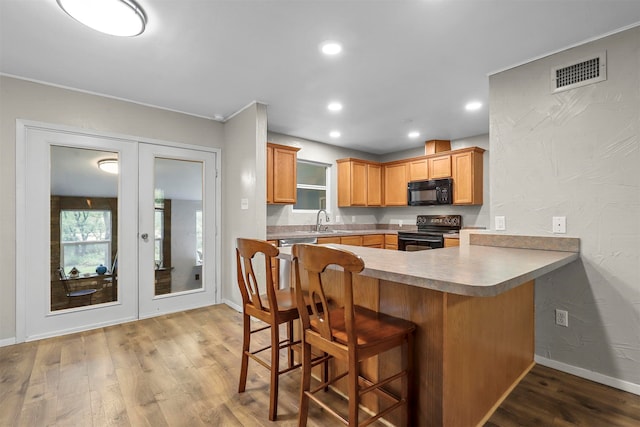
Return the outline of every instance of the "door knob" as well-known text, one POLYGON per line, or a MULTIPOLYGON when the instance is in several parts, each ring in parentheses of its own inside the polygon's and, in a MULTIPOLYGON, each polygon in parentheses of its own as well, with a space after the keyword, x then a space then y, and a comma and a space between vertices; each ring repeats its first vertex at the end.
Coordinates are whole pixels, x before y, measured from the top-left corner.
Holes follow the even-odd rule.
POLYGON ((148 237, 149 237, 148 233, 145 233, 141 234, 141 237, 145 242, 148 241, 148 237))

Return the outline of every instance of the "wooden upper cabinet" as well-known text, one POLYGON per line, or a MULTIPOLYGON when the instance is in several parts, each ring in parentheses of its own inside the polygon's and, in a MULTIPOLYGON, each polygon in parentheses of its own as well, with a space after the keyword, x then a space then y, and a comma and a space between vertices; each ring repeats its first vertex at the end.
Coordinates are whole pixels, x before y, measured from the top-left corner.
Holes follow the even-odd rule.
POLYGON ((428 179, 447 178, 452 176, 451 159, 451 154, 442 155, 434 156, 428 158, 428 179))
POLYGON ((407 206, 407 184, 409 180, 408 168, 408 164, 404 162, 397 163, 384 164, 384 206, 407 206))
POLYGON ((267 203, 276 204, 295 204, 297 200, 297 153, 300 149, 296 147, 286 146, 271 143, 267 143, 267 203))
POLYGON ((452 174, 453 182, 453 204, 464 205, 481 205, 483 201, 483 149, 476 147, 463 150, 458 150, 451 155, 452 174))
POLYGON ((379 163, 366 161, 357 159, 348 158, 337 160, 338 168, 338 206, 342 207, 353 206, 380 206, 381 202, 381 167, 379 163))
POLYGON ((382 195, 383 191, 382 178, 382 166, 379 164, 368 163, 367 166, 367 206, 382 206, 382 195))
POLYGON ((414 159, 408 162, 409 174, 409 181, 425 180, 429 179, 428 170, 428 163, 426 158, 419 159, 414 159))

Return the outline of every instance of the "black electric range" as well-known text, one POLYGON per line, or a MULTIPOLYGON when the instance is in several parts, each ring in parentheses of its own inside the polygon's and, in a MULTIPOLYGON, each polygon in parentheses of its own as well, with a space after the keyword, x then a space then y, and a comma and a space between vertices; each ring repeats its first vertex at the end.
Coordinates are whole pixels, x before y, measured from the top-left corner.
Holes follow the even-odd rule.
POLYGON ((459 215, 418 215, 416 222, 418 230, 410 232, 398 231, 398 250, 411 251, 440 248, 444 247, 444 238, 447 234, 458 233, 462 226, 462 217, 459 215))

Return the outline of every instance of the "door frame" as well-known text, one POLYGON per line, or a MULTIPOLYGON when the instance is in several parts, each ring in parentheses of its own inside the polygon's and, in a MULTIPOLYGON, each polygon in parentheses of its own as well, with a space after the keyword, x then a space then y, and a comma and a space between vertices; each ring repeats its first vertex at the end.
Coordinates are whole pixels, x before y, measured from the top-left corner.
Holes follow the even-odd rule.
MULTIPOLYGON (((221 190, 222 186, 220 173, 221 167, 221 149, 212 147, 166 141, 115 133, 22 119, 16 119, 16 207, 16 239, 15 248, 16 258, 15 267, 16 271, 15 304, 16 339, 17 343, 59 335, 55 333, 46 336, 26 337, 27 290, 28 270, 41 266, 28 264, 28 247, 26 226, 27 201, 26 186, 27 175, 26 171, 27 133, 29 129, 60 133, 69 133, 74 135, 110 139, 126 140, 136 144, 145 143, 210 152, 215 153, 215 196, 214 200, 215 208, 215 254, 213 260, 215 272, 213 285, 215 289, 212 304, 219 304, 221 297, 221 283, 222 279, 221 266, 221 217, 222 203, 221 190)), ((111 323, 107 322, 80 328, 76 330, 63 331, 63 333, 70 333, 121 323, 117 320, 111 323)), ((139 311, 136 307, 136 319, 139 319, 139 311)), ((49 264, 42 268, 49 270, 49 264)))

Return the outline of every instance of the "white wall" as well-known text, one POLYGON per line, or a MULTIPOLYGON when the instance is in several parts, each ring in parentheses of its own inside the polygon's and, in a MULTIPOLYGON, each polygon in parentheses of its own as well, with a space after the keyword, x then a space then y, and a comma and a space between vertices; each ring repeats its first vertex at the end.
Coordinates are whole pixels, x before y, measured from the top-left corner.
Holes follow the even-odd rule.
POLYGON ((267 126, 266 105, 253 103, 225 123, 224 129, 226 150, 223 154, 222 170, 223 176, 223 221, 222 240, 223 274, 222 296, 223 301, 237 308, 241 307, 241 298, 236 279, 236 261, 235 256, 236 238, 241 237, 266 239, 266 154, 267 126), (247 199, 249 209, 241 209, 241 199, 247 199))
POLYGON ((196 265, 197 256, 196 251, 196 212, 202 209, 202 201, 186 200, 182 200, 173 198, 171 202, 171 280, 172 292, 176 292, 199 288, 202 284, 202 267, 196 265), (195 279, 196 273, 200 279, 195 279))
POLYGON ((536 281, 536 352, 539 356, 636 385, 640 384, 640 26, 621 33, 491 76, 490 81, 491 217, 505 214, 508 234, 551 235, 551 216, 567 216, 567 235, 581 238, 581 260, 536 281), (550 93, 550 69, 588 58, 605 50, 607 54, 607 81, 555 94, 550 93), (569 310, 569 328, 563 328, 554 324, 554 308, 569 310))
POLYGON ((220 148, 224 146, 223 124, 213 121, 109 98, 92 95, 12 78, 0 76, 0 201, 0 272, 0 344, 15 337, 15 232, 16 172, 15 163, 16 119, 32 120, 106 132, 220 148))

